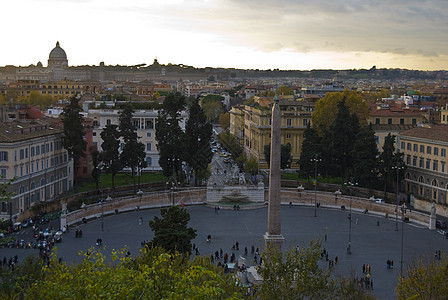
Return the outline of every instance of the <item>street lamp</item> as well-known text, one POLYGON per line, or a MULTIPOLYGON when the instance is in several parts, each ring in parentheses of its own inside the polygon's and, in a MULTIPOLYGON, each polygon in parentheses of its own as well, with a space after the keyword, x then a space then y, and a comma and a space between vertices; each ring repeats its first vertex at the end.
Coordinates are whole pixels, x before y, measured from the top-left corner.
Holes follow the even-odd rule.
POLYGON ((392 166, 392 169, 396 169, 397 178, 396 197, 396 207, 395 211, 396 217, 395 227, 395 231, 398 231, 398 215, 399 197, 399 172, 404 169, 404 165, 403 167, 398 161, 397 164, 394 166, 392 166))
MULTIPOLYGON (((143 191, 142 191, 139 189, 137 193, 135 194, 137 194, 139 198, 139 202, 138 211, 140 211, 141 207, 141 203, 142 199, 143 191)), ((140 217, 140 212, 138 213, 139 215, 140 217)), ((140 219, 139 217, 139 221, 140 223, 140 219)))
POLYGON ((317 163, 322 161, 322 159, 319 159, 317 154, 315 154, 315 157, 311 159, 312 163, 313 161, 315 165, 315 179, 314 183, 315 187, 314 207, 314 217, 317 217, 317 204, 316 200, 317 196, 317 163))
MULTIPOLYGON (((349 239, 348 243, 347 254, 351 254, 351 236, 352 218, 352 194, 353 190, 352 188, 348 188, 350 189, 350 193, 349 218, 349 239)), ((344 184, 348 185, 346 186, 350 186, 352 187, 358 185, 358 183, 348 182, 344 184)))
POLYGON ((404 225, 406 218, 405 219, 406 210, 407 208, 405 203, 403 203, 401 207, 402 217, 402 223, 401 242, 401 248, 400 267, 400 278, 403 278, 403 253, 404 245, 403 247, 404 235, 404 225))

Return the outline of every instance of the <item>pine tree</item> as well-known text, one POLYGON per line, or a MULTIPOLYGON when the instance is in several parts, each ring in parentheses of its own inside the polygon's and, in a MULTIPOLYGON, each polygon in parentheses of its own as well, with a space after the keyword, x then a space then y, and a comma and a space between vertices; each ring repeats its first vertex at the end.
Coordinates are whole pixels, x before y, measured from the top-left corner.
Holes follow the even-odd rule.
POLYGON ((132 118, 133 110, 131 105, 127 103, 119 115, 120 126, 119 124, 120 134, 123 139, 124 145, 123 149, 120 155, 120 159, 124 167, 130 168, 134 186, 134 192, 136 189, 135 174, 137 170, 146 167, 146 162, 145 160, 146 156, 144 143, 138 142, 138 138, 135 126, 134 126, 132 118))
POLYGON ((180 116, 181 111, 185 108, 185 97, 178 93, 170 93, 166 97, 158 114, 158 120, 155 127, 156 131, 157 148, 160 154, 159 163, 163 171, 163 174, 168 177, 173 176, 173 181, 182 180, 181 175, 183 151, 184 132, 182 130, 180 126, 181 121, 180 116))
POLYGON ((297 163, 299 164, 301 173, 308 177, 313 176, 314 164, 311 160, 316 154, 321 158, 321 151, 320 146, 321 140, 316 131, 308 122, 307 128, 304 132, 301 152, 299 160, 297 163))
MULTIPOLYGON (((289 143, 285 145, 281 145, 281 159, 280 163, 281 165, 281 169, 286 169, 290 167, 291 157, 291 144, 289 143)), ((270 165, 270 158, 271 144, 269 144, 264 146, 264 157, 269 167, 270 165)))
MULTIPOLYGON (((396 151, 395 146, 395 135, 391 135, 390 133, 386 136, 383 147, 383 150, 379 156, 380 164, 380 178, 383 183, 384 189, 384 199, 388 189, 392 187, 392 183, 394 183, 396 171, 396 166, 404 166, 403 160, 403 153, 396 151)), ((403 170, 399 174, 399 180, 403 173, 403 170)))
POLYGON ((352 176, 357 180, 360 185, 368 187, 369 189, 373 188, 378 176, 378 150, 375 139, 375 131, 374 133, 371 123, 367 126, 363 127, 357 135, 354 144, 352 156, 353 158, 352 172, 352 176))
POLYGON ((74 162, 74 185, 77 186, 77 178, 78 170, 80 163, 80 159, 85 156, 86 147, 87 143, 84 139, 84 127, 83 123, 84 119, 81 113, 82 110, 79 104, 79 100, 78 96, 75 96, 70 99, 70 103, 66 106, 61 114, 63 120, 64 132, 63 145, 74 162))
POLYGON ((114 180, 117 173, 122 170, 123 166, 120 160, 119 154, 120 142, 120 133, 117 125, 110 124, 105 127, 101 133, 101 137, 103 141, 101 145, 102 149, 101 155, 101 159, 103 166, 104 171, 108 174, 111 174, 112 182, 112 189, 115 190, 115 185, 114 180))
POLYGON ((195 176, 195 185, 197 185, 197 175, 205 170, 206 170, 212 159, 213 155, 210 144, 212 133, 212 124, 208 123, 205 115, 199 104, 199 99, 194 99, 189 110, 189 117, 186 123, 186 129, 184 137, 184 150, 185 148, 184 159, 190 167, 194 170, 195 176))

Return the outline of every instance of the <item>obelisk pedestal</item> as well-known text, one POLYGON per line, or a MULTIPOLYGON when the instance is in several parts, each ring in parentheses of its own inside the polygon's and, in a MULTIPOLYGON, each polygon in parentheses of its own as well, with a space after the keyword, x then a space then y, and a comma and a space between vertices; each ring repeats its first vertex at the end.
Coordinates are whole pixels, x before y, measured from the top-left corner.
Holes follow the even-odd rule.
POLYGON ((284 238, 281 233, 281 203, 280 199, 281 175, 280 159, 281 147, 281 142, 280 119, 281 119, 278 96, 276 92, 272 109, 271 132, 271 140, 270 163, 268 202, 268 222, 267 231, 264 236, 266 248, 270 247, 274 247, 281 251, 284 238))

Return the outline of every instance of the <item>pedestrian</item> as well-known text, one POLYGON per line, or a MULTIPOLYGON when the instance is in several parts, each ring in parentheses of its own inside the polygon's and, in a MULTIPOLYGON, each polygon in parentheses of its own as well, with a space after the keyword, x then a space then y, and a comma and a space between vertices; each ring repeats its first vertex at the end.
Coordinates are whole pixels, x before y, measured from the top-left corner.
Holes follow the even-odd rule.
POLYGON ((386 265, 387 263, 387 269, 390 269, 390 260, 387 260, 386 265))
POLYGON ((366 266, 367 265, 363 264, 362 269, 363 274, 365 274, 366 270, 366 266))
POLYGON ((239 250, 239 242, 237 241, 235 245, 236 246, 236 250, 239 250))
POLYGON ((373 290, 373 279, 370 279, 370 282, 371 290, 373 290))
POLYGON ((324 237, 325 243, 327 240, 327 233, 325 233, 324 237))
POLYGON ((82 236, 82 230, 80 228, 79 233, 79 238, 83 237, 82 236))
POLYGON ((255 249, 253 245, 251 247, 251 254, 254 254, 255 249))
POLYGON ((214 258, 213 255, 210 255, 211 264, 212 263, 214 262, 214 258))
POLYGON ((257 255, 255 255, 254 258, 255 264, 257 264, 257 255))
POLYGON ((244 249, 244 255, 247 256, 248 252, 247 245, 244 249))
POLYGON ((79 231, 80 230, 76 229, 75 234, 75 238, 78 238, 79 236, 79 231))
POLYGON ((195 250, 196 255, 200 255, 199 249, 197 246, 195 250))
POLYGON ((194 242, 192 247, 194 251, 196 248, 196 246, 194 242))
POLYGON ((221 247, 220 250, 220 258, 223 258, 223 251, 221 247))
POLYGON ((358 225, 359 219, 360 218, 356 218, 356 225, 358 225))

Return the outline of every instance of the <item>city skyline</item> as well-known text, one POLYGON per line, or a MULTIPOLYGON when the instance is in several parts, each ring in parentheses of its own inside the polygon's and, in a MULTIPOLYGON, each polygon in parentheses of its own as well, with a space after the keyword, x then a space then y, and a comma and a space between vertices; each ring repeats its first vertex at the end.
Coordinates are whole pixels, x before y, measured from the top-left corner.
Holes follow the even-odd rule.
POLYGON ((271 69, 294 70, 371 68, 374 64, 378 68, 400 68, 426 70, 448 70, 448 31, 448 1, 435 0, 431 1, 409 0, 386 1, 352 0, 336 4, 326 0, 316 1, 294 0, 275 1, 271 0, 216 0, 194 0, 190 1, 176 0, 157 1, 131 0, 125 2, 117 0, 31 0, 17 1, 7 0, 0 4, 4 16, 0 21, 0 25, 5 29, 3 38, 4 46, 0 50, 0 66, 10 65, 25 66, 41 61, 46 67, 49 52, 58 40, 66 52, 70 65, 97 65, 103 61, 107 65, 122 65, 151 64, 155 57, 163 64, 183 64, 198 67, 215 67, 249 69, 271 69))

